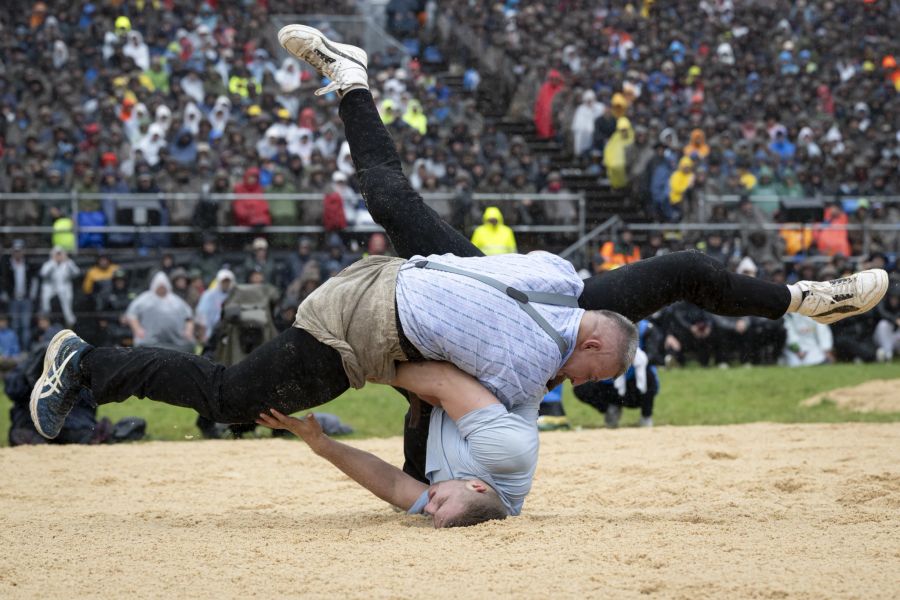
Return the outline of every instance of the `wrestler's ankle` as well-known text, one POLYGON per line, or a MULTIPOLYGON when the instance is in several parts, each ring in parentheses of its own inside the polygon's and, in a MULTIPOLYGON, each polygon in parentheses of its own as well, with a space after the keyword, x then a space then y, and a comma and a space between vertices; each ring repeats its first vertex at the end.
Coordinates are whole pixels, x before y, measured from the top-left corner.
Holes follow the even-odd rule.
POLYGON ((353 84, 345 89, 339 91, 339 97, 343 98, 347 94, 352 91, 357 90, 369 90, 368 85, 360 84, 353 84))

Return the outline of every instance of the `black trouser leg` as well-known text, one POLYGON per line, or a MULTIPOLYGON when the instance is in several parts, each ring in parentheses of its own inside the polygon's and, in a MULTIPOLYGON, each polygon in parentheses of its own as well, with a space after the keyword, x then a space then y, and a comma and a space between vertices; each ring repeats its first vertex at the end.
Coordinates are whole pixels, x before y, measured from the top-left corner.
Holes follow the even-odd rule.
POLYGON ((441 218, 436 212, 425 204, 422 198, 411 186, 401 169, 401 162, 393 140, 381 121, 370 93, 366 90, 353 90, 344 96, 340 105, 340 116, 345 126, 345 133, 357 173, 361 193, 374 220, 384 228, 399 256, 406 258, 416 255, 451 253, 458 256, 480 256, 484 254, 441 218))
POLYGON ((655 398, 658 392, 658 385, 655 377, 648 370, 647 377, 647 391, 642 394, 637 390, 635 384, 635 390, 640 400, 640 404, 641 416, 644 418, 652 418, 655 398))
POLYGON ((292 327, 258 348, 239 363, 228 368, 198 356, 159 348, 95 348, 87 353, 80 365, 97 404, 123 401, 132 396, 151 399, 177 406, 192 408, 205 417, 217 422, 230 423, 254 422, 259 413, 272 407, 287 414, 321 405, 343 393, 349 386, 339 353, 316 339, 306 331, 292 327))
POLYGON ((786 286, 732 273, 717 261, 698 251, 683 251, 643 260, 586 280, 584 292, 578 301, 583 308, 612 310, 624 315, 633 321, 644 319, 667 305, 680 301, 688 301, 714 314, 729 316, 759 316, 774 319, 783 316, 790 304, 791 296, 786 286))

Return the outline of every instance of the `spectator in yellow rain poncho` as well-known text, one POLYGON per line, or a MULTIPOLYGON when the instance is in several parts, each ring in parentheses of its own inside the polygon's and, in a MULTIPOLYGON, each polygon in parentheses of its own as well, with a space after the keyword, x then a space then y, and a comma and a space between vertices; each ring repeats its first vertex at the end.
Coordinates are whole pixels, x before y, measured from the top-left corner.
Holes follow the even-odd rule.
POLYGON ((407 104, 407 108, 403 115, 402 120, 408 125, 422 135, 427 134, 427 125, 428 121, 427 117, 423 111, 420 103, 416 100, 410 100, 407 104))
POLYGON ((685 156, 680 159, 677 170, 673 172, 669 179, 669 199, 673 212, 679 215, 683 214, 683 208, 682 204, 694 182, 695 178, 693 171, 693 161, 689 158, 685 156))
POLYGON ((626 149, 634 143, 634 132, 630 120, 624 116, 619 116, 616 121, 616 130, 610 138, 604 149, 603 160, 611 187, 615 189, 625 188, 628 184, 626 157, 626 149))
POLYGON ((483 216, 483 224, 476 228, 471 239, 472 244, 486 255, 508 254, 518 252, 514 233, 512 229, 504 224, 502 214, 499 208, 491 206, 485 209, 483 216))

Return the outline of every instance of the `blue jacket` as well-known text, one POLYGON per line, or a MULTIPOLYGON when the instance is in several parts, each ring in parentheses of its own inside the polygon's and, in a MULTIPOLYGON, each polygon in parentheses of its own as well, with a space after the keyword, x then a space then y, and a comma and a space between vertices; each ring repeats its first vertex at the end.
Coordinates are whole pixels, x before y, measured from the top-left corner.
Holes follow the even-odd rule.
POLYGON ((0 357, 9 358, 16 356, 20 353, 20 347, 18 338, 16 334, 13 330, 8 328, 4 329, 0 329, 0 357))

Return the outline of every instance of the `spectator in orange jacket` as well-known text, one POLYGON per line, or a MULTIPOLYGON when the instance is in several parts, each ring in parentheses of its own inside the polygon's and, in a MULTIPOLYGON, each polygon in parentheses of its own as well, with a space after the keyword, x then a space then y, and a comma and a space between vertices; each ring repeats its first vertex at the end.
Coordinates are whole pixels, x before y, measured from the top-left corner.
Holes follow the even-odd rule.
POLYGON ((633 238, 633 234, 627 226, 623 226, 619 234, 618 240, 613 240, 605 242, 599 251, 604 263, 598 266, 598 270, 603 271, 610 270, 641 260, 641 251, 639 245, 634 243, 633 238))
POLYGON ((851 249, 846 228, 849 219, 842 209, 839 203, 834 203, 826 208, 824 212, 824 219, 815 235, 816 243, 820 253, 832 256, 839 254, 846 256, 851 256, 851 249))

